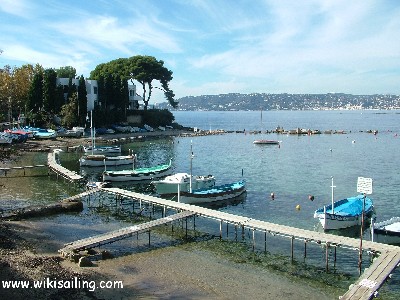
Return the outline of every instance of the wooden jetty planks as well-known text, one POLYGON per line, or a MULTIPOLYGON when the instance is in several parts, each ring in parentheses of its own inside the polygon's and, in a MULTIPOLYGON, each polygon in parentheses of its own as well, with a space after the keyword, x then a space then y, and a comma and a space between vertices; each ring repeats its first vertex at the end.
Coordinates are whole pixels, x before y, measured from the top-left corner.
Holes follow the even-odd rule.
MULTIPOLYGON (((289 237, 294 237, 298 239, 302 239, 318 243, 328 243, 332 245, 338 245, 352 249, 358 249, 360 245, 360 240, 358 239, 319 232, 296 228, 284 225, 280 225, 243 216, 235 215, 198 206, 168 200, 156 197, 133 192, 118 188, 101 188, 101 190, 122 196, 129 197, 142 201, 146 201, 160 205, 182 210, 190 211, 201 216, 217 220, 222 220, 229 223, 243 225, 248 228, 252 228, 277 234, 289 237)), ((399 251, 399 247, 385 244, 368 241, 363 241, 363 250, 372 252, 399 251)))
POLYGON ((65 245, 66 246, 58 251, 65 256, 77 251, 93 248, 101 245, 111 243, 125 238, 130 237, 135 233, 138 233, 146 231, 153 227, 168 223, 184 218, 188 217, 193 215, 193 213, 188 211, 184 211, 167 217, 140 224, 127 227, 99 235, 82 239, 65 245))
POLYGON ((357 282, 340 298, 341 300, 352 299, 370 299, 374 297, 376 291, 383 285, 387 278, 400 263, 400 252, 391 251, 393 252, 385 252, 380 255, 369 268, 365 270, 365 271, 357 282))
MULTIPOLYGON (((235 215, 194 205, 186 204, 124 190, 119 188, 101 188, 98 190, 121 196, 159 205, 185 211, 191 215, 199 215, 209 218, 250 228, 296 239, 303 239, 308 242, 314 242, 320 244, 329 244, 332 246, 346 247, 355 250, 359 250, 360 243, 360 239, 329 234, 291 227, 254 219, 248 217, 235 215)), ((368 268, 364 271, 363 275, 341 299, 371 299, 393 270, 400 265, 400 248, 395 246, 368 241, 363 241, 363 251, 377 252, 381 254, 377 260, 368 268)))
POLYGON ((55 157, 57 152, 55 151, 54 151, 48 154, 48 165, 51 170, 60 175, 66 179, 70 181, 77 181, 79 182, 83 180, 83 177, 75 172, 68 170, 70 169, 65 168, 56 162, 56 157, 55 157))

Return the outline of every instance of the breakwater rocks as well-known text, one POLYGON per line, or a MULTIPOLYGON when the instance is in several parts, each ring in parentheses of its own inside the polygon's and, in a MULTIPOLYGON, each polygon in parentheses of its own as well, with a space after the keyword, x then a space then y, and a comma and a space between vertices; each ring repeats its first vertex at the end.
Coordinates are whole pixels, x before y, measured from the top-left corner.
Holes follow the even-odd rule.
POLYGON ((13 221, 30 218, 39 217, 56 214, 68 212, 74 212, 83 210, 83 204, 81 200, 75 199, 65 199, 61 201, 53 204, 45 205, 30 206, 18 209, 3 211, 0 210, 0 219, 5 220, 9 220, 13 221))

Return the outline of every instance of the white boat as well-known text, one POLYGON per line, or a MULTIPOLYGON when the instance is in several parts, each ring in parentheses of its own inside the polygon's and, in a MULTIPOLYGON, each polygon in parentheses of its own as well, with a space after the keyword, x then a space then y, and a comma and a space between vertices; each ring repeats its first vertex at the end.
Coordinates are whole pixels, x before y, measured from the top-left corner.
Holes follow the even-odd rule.
POLYGON ((84 146, 83 149, 85 153, 98 154, 115 154, 121 153, 121 146, 114 146, 116 145, 108 146, 96 146, 95 141, 95 128, 93 128, 93 121, 92 123, 93 118, 92 113, 94 111, 91 111, 91 118, 90 116, 91 124, 91 128, 90 126, 91 134, 91 145, 87 146, 84 146))
POLYGON ((106 167, 110 166, 133 165, 135 161, 135 155, 117 156, 109 156, 98 154, 89 154, 91 155, 86 155, 82 156, 79 160, 80 166, 97 167, 105 166, 106 167))
POLYGON ((361 194, 357 196, 347 198, 334 202, 334 192, 333 177, 332 180, 332 204, 323 207, 316 210, 314 214, 314 218, 318 218, 324 230, 334 230, 346 228, 354 226, 358 226, 362 224, 362 217, 363 213, 366 218, 371 218, 374 212, 374 208, 373 203, 371 199, 361 194))
POLYGON ((83 149, 85 153, 98 154, 116 154, 121 153, 121 146, 99 146, 93 145, 95 146, 84 146, 83 149))
POLYGON ((213 187, 209 188, 194 190, 191 192, 181 192, 178 196, 178 202, 190 204, 208 203, 226 200, 238 197, 239 196, 246 192, 245 180, 240 181, 213 187))
POLYGON ((157 194, 162 195, 172 195, 178 193, 178 183, 179 185, 179 190, 182 191, 186 191, 186 192, 190 191, 190 184, 192 184, 192 189, 196 189, 209 188, 213 187, 215 184, 215 180, 214 176, 210 175, 200 176, 202 175, 196 176, 192 175, 192 179, 190 174, 186 173, 175 173, 177 174, 170 175, 160 180, 152 182, 156 189, 157 194))
POLYGON ((273 140, 259 139, 261 140, 255 140, 254 139, 253 144, 257 144, 272 145, 279 145, 281 141, 273 140))
POLYGON ((34 132, 34 138, 39 139, 52 139, 57 137, 57 132, 55 130, 49 129, 43 129, 41 128, 34 132))
POLYGON ((152 180, 157 178, 161 178, 171 174, 172 168, 172 160, 170 160, 169 164, 159 165, 151 167, 142 168, 126 170, 104 171, 103 174, 103 181, 113 181, 117 182, 134 181, 141 181, 152 180))
MULTIPOLYGON (((275 140, 261 139, 257 139, 259 140, 255 140, 254 139, 253 144, 262 145, 279 145, 281 141, 275 140)), ((261 108, 261 110, 261 127, 263 123, 262 110, 261 108)))
POLYGON ((393 217, 391 219, 377 223, 372 223, 371 226, 372 241, 381 243, 392 244, 397 245, 395 244, 400 244, 400 217, 393 217))
POLYGON ((105 187, 109 187, 110 185, 110 183, 106 182, 88 182, 86 185, 86 189, 89 190, 97 189, 105 187))

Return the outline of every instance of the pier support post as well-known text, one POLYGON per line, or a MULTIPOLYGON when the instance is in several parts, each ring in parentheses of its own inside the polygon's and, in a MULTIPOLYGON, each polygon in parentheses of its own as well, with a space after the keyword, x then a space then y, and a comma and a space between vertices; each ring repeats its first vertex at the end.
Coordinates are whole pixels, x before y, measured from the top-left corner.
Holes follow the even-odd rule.
POLYGON ((265 230, 264 235, 264 251, 266 254, 267 250, 267 230, 265 230))
POLYGON ((226 226, 226 235, 228 238, 229 234, 229 224, 227 221, 226 226))
POLYGON ((307 239, 304 239, 304 260, 307 256, 307 239))
POLYGON ((336 268, 336 255, 337 247, 335 244, 334 249, 334 268, 336 268))
POLYGON ((329 242, 326 242, 326 272, 328 272, 329 268, 329 249, 330 245, 329 242))
POLYGON ((150 248, 151 244, 151 230, 149 230, 148 233, 148 242, 150 243, 148 243, 150 248))
POLYGON ((294 256, 294 236, 291 236, 291 261, 293 264, 294 256))
POLYGON ((237 243, 237 224, 235 224, 235 240, 237 243))
POLYGON ((196 219, 196 215, 193 215, 193 229, 195 232, 196 228, 196 221, 195 223, 196 219))
POLYGON ((220 220, 220 240, 222 240, 222 220, 220 220))
POLYGON ((244 226, 243 224, 241 225, 242 229, 242 240, 244 240, 245 239, 244 226))
POLYGON ((188 232, 188 219, 186 216, 185 221, 186 224, 184 225, 186 226, 185 231, 185 237, 187 240, 188 232))
POLYGON ((255 250, 255 230, 256 229, 252 228, 252 233, 253 247, 252 246, 253 249, 253 253, 255 250))

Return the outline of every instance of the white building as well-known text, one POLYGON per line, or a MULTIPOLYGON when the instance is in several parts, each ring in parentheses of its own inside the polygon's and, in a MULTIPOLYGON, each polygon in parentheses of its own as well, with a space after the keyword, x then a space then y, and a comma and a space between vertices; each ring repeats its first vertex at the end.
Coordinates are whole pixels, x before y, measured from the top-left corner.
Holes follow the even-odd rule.
MULTIPOLYGON (((85 80, 87 95, 87 110, 90 111, 94 109, 96 103, 100 105, 98 98, 98 85, 97 80, 89 80, 85 80)), ((142 101, 142 97, 137 94, 136 89, 136 85, 131 83, 128 80, 129 100, 129 105, 128 109, 132 110, 137 109, 139 101, 142 101)), ((64 91, 68 91, 69 82, 69 78, 57 78, 56 84, 64 86, 64 91)), ((78 87, 79 85, 79 79, 72 79, 72 84, 78 87)))

